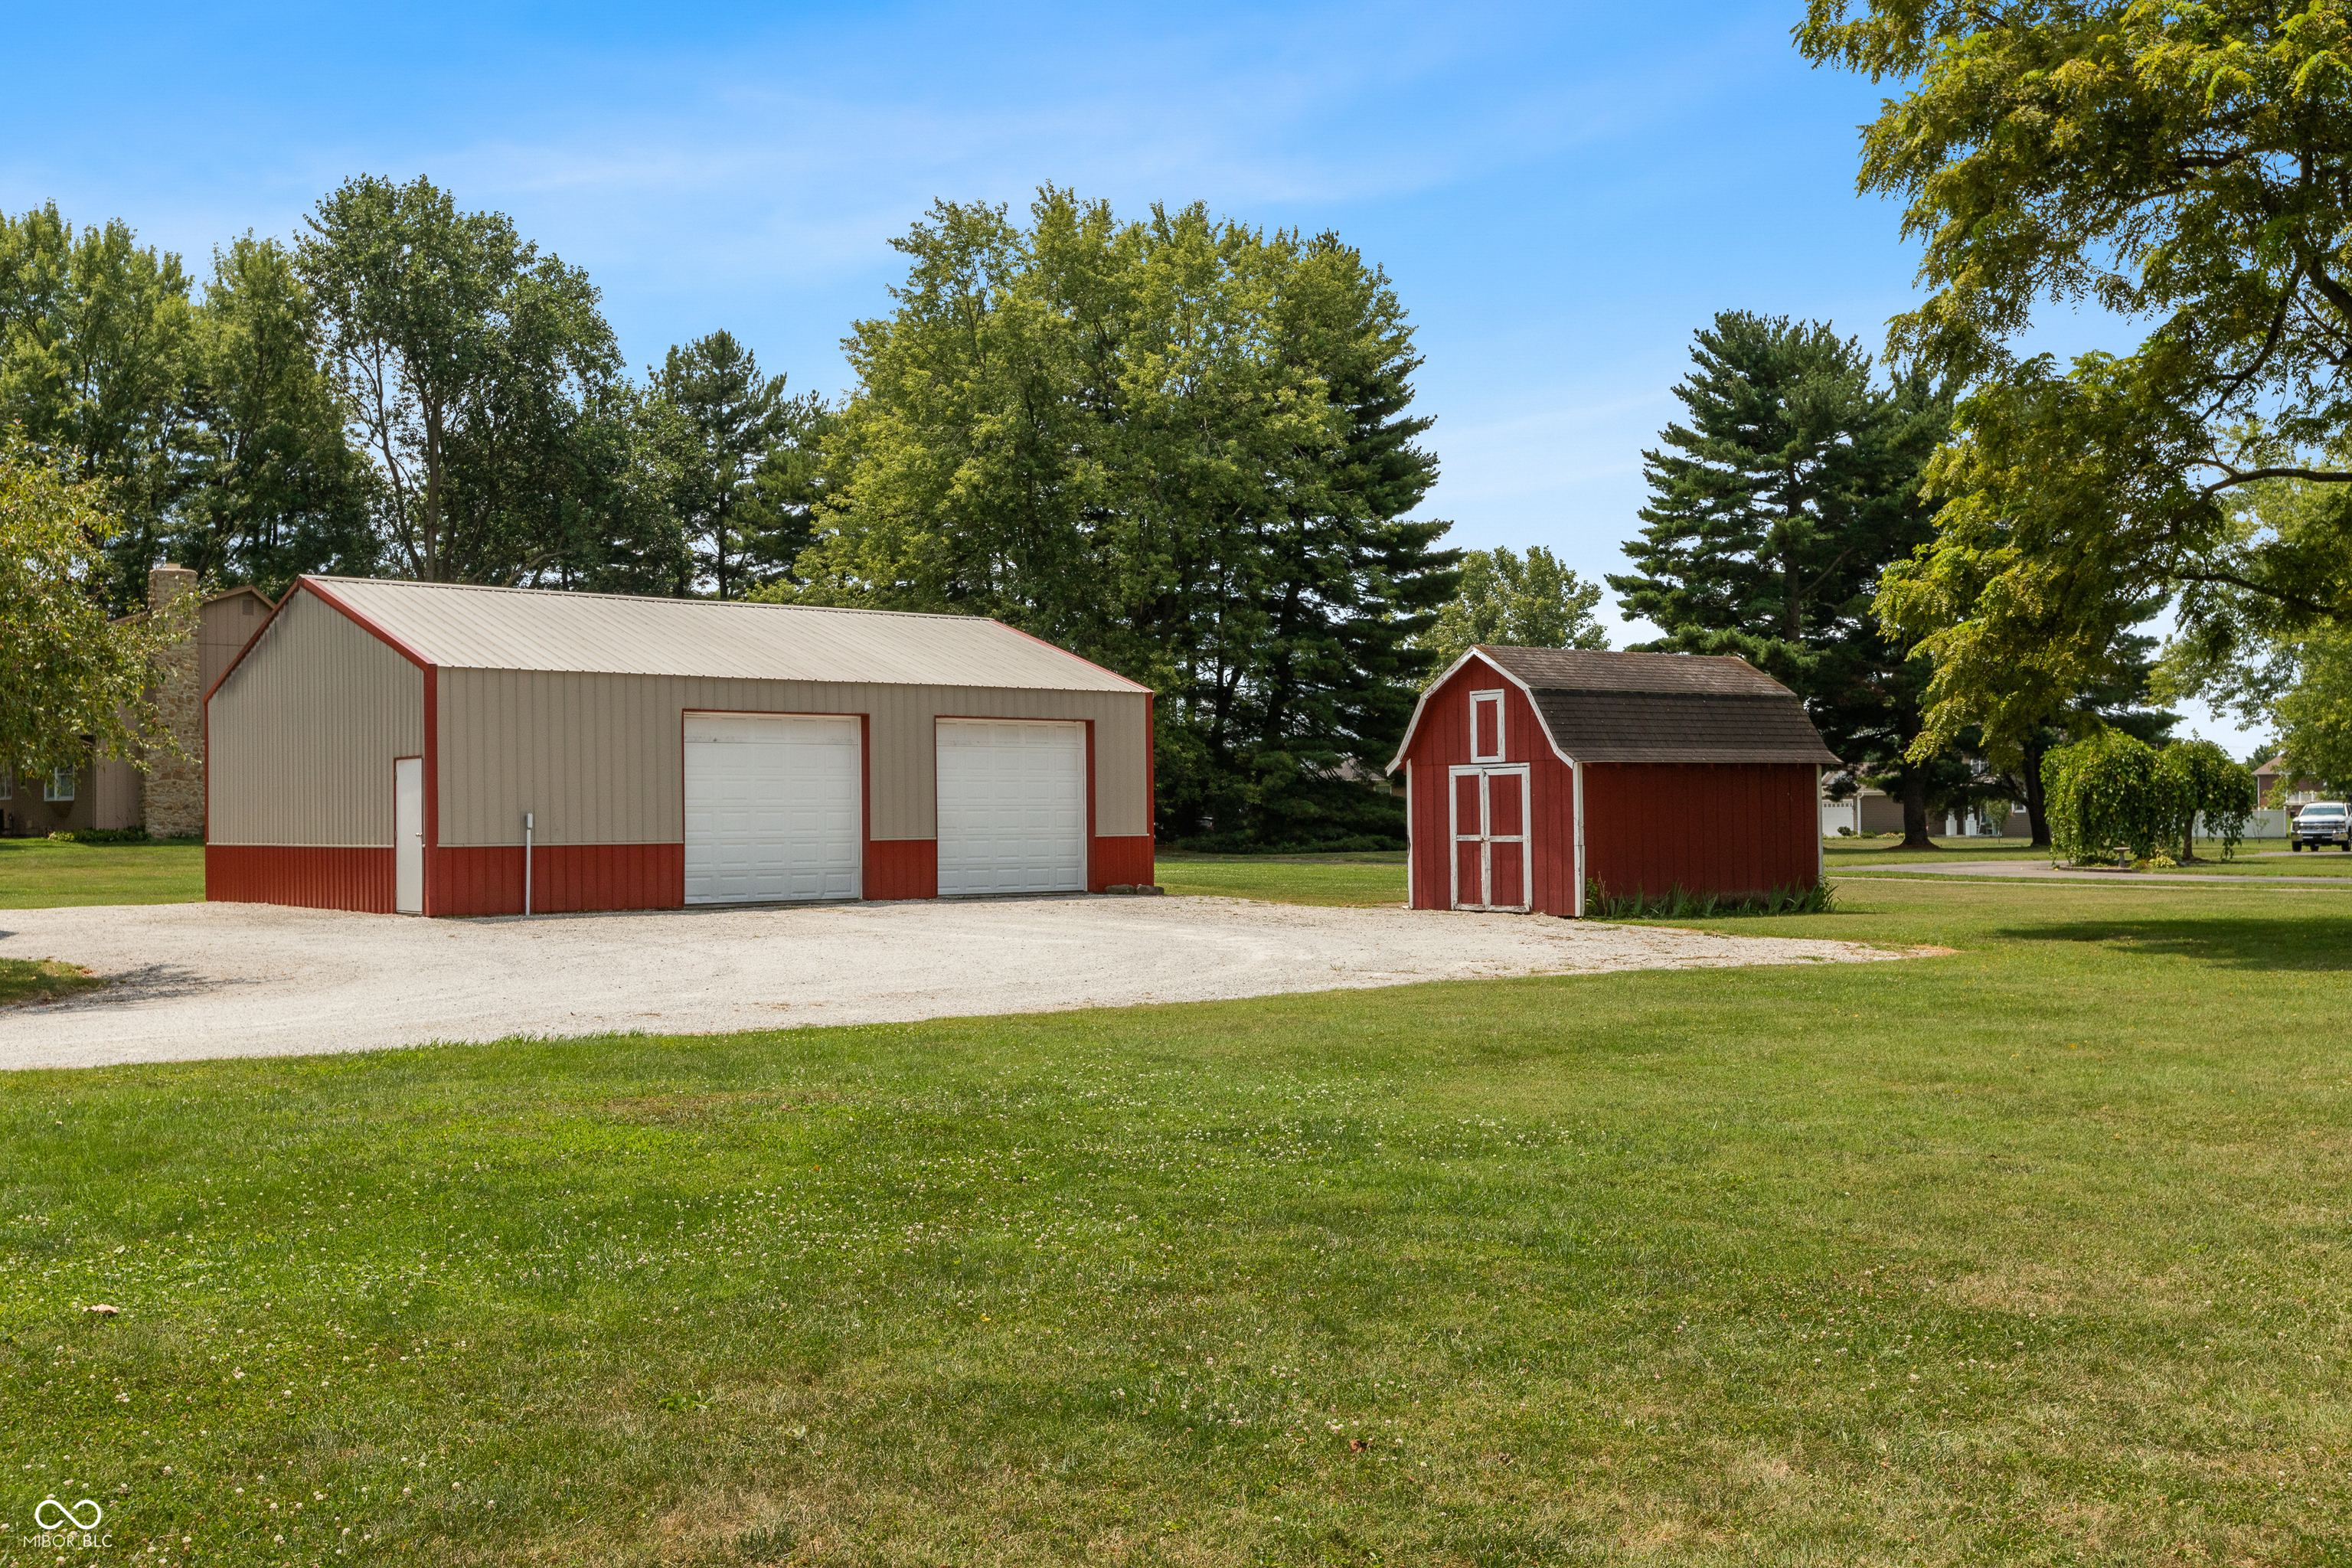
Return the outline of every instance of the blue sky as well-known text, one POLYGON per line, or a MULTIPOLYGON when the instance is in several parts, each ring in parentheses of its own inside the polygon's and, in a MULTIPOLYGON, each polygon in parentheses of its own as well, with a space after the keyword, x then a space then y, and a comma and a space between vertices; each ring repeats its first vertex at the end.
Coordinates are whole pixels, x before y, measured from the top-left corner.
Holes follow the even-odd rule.
MULTIPOLYGON (((1444 472, 1424 513, 1454 520, 1456 544, 1547 544, 1589 578, 1618 569, 1643 494, 1639 454, 1671 417, 1692 330, 1726 307, 1827 319, 1875 349, 1886 318, 1911 300, 1916 252, 1900 242, 1894 208, 1853 194, 1857 126, 1874 113, 1880 89, 1803 64, 1790 47, 1791 0, 1705 0, 1664 13, 1593 5, 1048 7, 1006 5, 341 7, 331 16, 262 7, 16 14, 11 53, 61 68, 16 72, 0 110, 0 208, 53 200, 77 224, 118 216, 200 268, 212 246, 247 229, 288 236, 317 197, 351 173, 432 177, 468 206, 494 207, 594 279, 633 363, 716 326, 732 330, 798 389, 843 390, 838 341, 850 320, 883 310, 898 268, 887 243, 938 197, 1023 203, 1043 181, 1109 199, 1122 213, 1194 200, 1255 224, 1334 229, 1390 271, 1420 329, 1420 399, 1444 472)), ((2126 346, 2108 323, 2057 318, 2042 347, 2126 346)), ((2242 751, 2233 728, 2203 719, 2198 728, 2242 751)))

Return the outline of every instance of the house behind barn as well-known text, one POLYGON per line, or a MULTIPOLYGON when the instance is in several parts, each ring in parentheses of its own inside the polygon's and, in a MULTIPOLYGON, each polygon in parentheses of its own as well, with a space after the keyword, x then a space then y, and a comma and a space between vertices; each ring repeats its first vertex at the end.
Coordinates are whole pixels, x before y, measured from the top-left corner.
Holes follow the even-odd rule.
POLYGON ((662 908, 691 904, 1091 890, 1152 879, 1151 691, 1005 625, 975 617, 306 576, 208 695, 208 898, 435 915, 501 914, 536 910, 662 908))
MULTIPOLYGON (((198 600, 190 636, 164 654, 153 694, 162 727, 176 745, 147 744, 138 763, 129 758, 94 759, 80 768, 18 776, 0 767, 0 837, 43 837, 56 832, 143 826, 154 838, 195 837, 205 831, 201 697, 235 659, 274 606, 257 588, 242 586, 198 600)), ((167 563, 149 574, 150 608, 199 594, 198 574, 167 563)))
POLYGON ((1479 646, 1466 652, 1423 693, 1390 772, 1406 782, 1411 840, 1410 898, 1412 907, 1583 914, 1588 887, 1618 896, 1683 891, 1738 895, 1810 888, 1821 880, 1820 769, 1838 766, 1794 693, 1738 658, 1479 646))

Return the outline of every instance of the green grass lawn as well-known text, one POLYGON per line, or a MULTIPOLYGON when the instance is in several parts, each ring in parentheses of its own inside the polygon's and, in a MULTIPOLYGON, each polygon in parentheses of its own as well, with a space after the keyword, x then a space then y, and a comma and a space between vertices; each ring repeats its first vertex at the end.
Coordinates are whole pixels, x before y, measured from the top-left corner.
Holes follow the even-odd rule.
POLYGON ((1315 856, 1210 857, 1161 854, 1156 861, 1156 880, 1171 894, 1227 896, 1318 905, 1356 906, 1404 903, 1406 896, 1405 854, 1399 851, 1315 856))
POLYGON ((2352 915, 2325 889, 1850 882, 1835 915, 1719 922, 1725 930, 1953 947, 1953 955, 1889 963, 1448 984, 1223 1004, 691 1039, 640 1037, 5 1076, 0 1095, 0 1511, 19 1547, 41 1497, 102 1499, 117 1556, 143 1563, 2336 1563, 2352 1536, 2346 1215, 2352 1200, 2345 971, 2352 915))
POLYGON ((1832 875, 1854 867, 1934 862, 2049 858, 2049 848, 2035 849, 2024 839, 1961 837, 1930 840, 1936 847, 1929 851, 1905 850, 1898 837, 1830 838, 1823 840, 1823 862, 1832 875))
POLYGON ((2179 872, 2226 877, 2262 876, 2352 876, 2352 856, 2334 849, 2306 853, 2269 854, 2241 847, 2239 857, 2226 861, 2218 858, 2218 847, 2209 851, 2200 846, 2199 860, 2176 868, 2179 872))
POLYGON ((48 960, 0 959, 0 1006, 59 999, 80 991, 96 988, 104 983, 90 976, 81 966, 48 960))
POLYGON ((202 844, 187 842, 119 845, 60 843, 44 839, 0 839, 0 909, 121 904, 149 904, 201 900, 205 893, 202 844))

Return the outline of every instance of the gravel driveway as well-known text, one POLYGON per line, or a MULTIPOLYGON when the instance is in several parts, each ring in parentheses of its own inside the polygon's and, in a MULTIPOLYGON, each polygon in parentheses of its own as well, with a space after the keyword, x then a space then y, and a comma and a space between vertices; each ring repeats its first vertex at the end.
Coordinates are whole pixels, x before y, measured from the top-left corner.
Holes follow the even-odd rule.
POLYGON ((59 1005, 0 1009, 0 1069, 347 1051, 424 1043, 635 1031, 678 1034, 1194 1001, 1471 977, 1890 959, 1904 955, 1836 942, 1747 937, 1503 915, 1294 906, 1213 898, 1073 897, 992 902, 916 902, 440 921, 221 903, 0 911, 0 957, 66 959, 118 980, 108 990, 59 1005))

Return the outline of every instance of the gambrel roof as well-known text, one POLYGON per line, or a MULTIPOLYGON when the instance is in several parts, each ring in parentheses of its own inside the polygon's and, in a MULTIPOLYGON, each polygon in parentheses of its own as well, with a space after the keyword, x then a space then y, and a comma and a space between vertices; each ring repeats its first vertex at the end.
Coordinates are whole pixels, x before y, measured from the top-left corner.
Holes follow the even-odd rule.
MULTIPOLYGON (((1481 662, 1525 692, 1541 721, 1555 752, 1570 763, 1760 763, 1837 765, 1795 693, 1738 657, 1602 651, 1476 645, 1431 684, 1432 692, 1473 659, 1481 662)), ((1425 692, 1389 771, 1402 763, 1421 721, 1429 697, 1425 692)))

